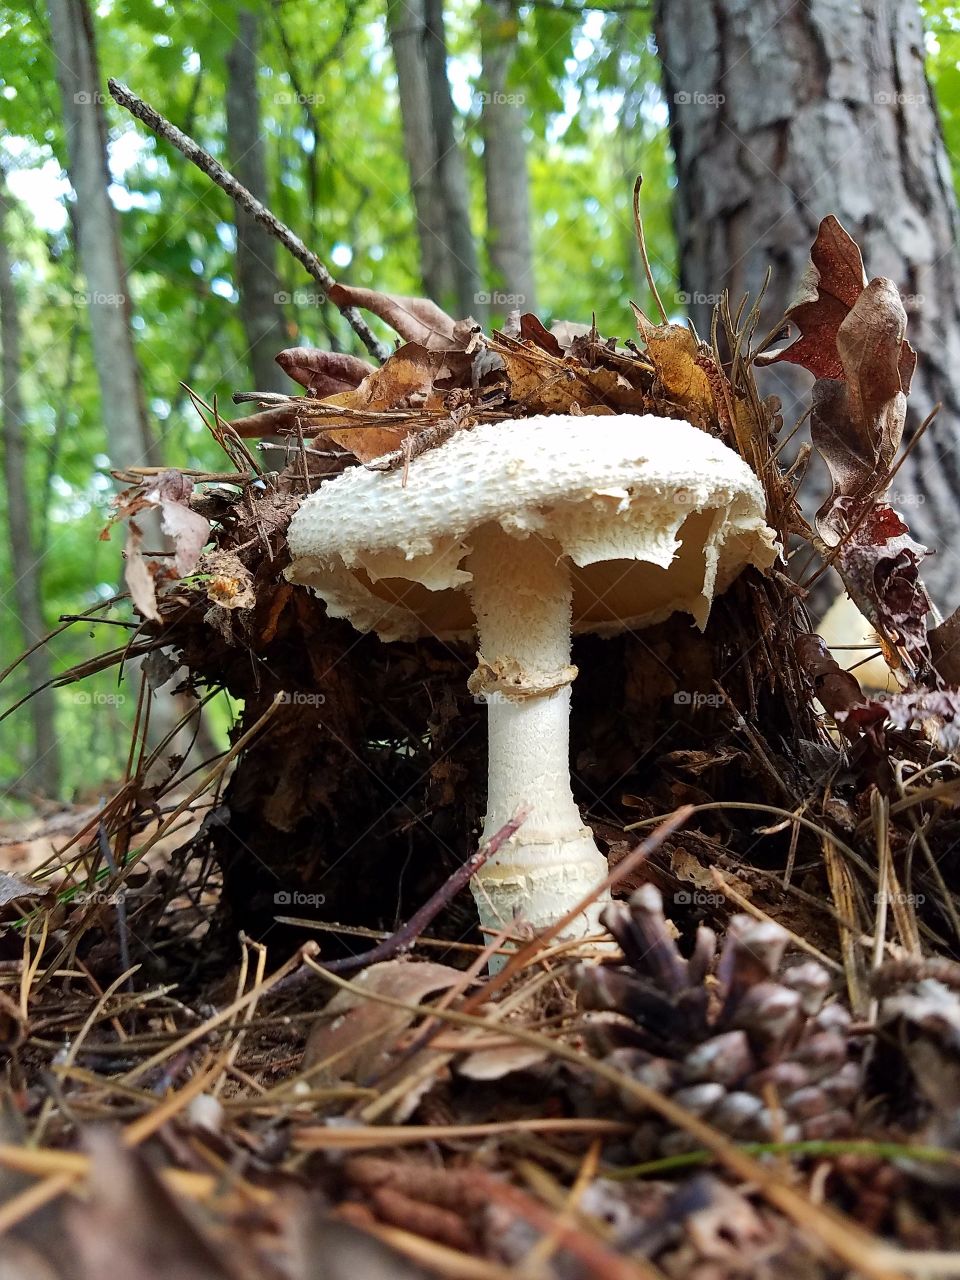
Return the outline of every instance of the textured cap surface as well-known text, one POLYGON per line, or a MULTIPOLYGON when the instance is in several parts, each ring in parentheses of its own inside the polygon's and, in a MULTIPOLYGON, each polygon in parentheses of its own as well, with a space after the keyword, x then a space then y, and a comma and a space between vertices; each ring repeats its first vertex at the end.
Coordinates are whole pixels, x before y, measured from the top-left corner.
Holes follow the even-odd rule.
POLYGON ((703 626, 713 598, 749 563, 767 567, 776 556, 775 533, 764 524, 764 491, 739 454, 686 422, 649 416, 549 416, 484 424, 456 434, 412 463, 405 488, 402 471, 376 472, 358 466, 325 483, 301 505, 289 527, 290 581, 310 585, 326 602, 331 616, 348 618, 360 631, 375 630, 384 640, 468 636, 473 628, 468 592, 470 531, 494 521, 517 540, 516 554, 522 557, 525 538, 548 539, 570 563, 574 591, 573 630, 606 633, 653 623, 683 609, 703 626))

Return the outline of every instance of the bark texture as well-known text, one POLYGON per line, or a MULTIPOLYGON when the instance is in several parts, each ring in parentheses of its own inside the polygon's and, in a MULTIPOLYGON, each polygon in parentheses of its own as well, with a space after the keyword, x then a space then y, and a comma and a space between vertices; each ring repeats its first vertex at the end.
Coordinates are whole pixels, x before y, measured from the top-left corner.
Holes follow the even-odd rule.
POLYGON ((481 11, 481 38, 483 93, 481 128, 483 133, 488 252, 495 275, 495 290, 507 295, 506 303, 499 303, 495 292, 491 299, 493 309, 535 311, 536 305, 525 126, 526 114, 523 98, 509 89, 509 74, 515 51, 519 22, 515 0, 487 0, 481 11))
MULTIPOLYGON (((275 355, 290 343, 285 332, 276 267, 276 243, 268 231, 245 211, 235 206, 235 221, 237 238, 236 267, 240 315, 247 345, 247 358, 255 389, 287 391, 290 385, 275 362, 275 355)), ((228 77, 226 103, 228 150, 235 176, 262 203, 269 206, 265 151, 262 133, 257 80, 258 19, 250 10, 240 10, 237 16, 237 36, 227 55, 228 77)))
MULTIPOLYGON (((37 644, 47 632, 41 604, 41 557, 31 523, 27 468, 27 445, 24 409, 20 386, 21 370, 21 323, 10 252, 10 205, 3 173, 0 169, 0 344, 2 351, 0 391, 2 395, 3 471, 6 494, 6 512, 13 581, 10 593, 18 618, 25 650, 37 644)), ((60 781, 60 755, 55 723, 55 704, 52 689, 36 695, 28 705, 32 734, 27 767, 17 786, 26 793, 57 797, 60 781)), ((30 689, 40 688, 52 676, 48 650, 42 645, 31 652, 25 662, 30 689)))
POLYGON ((105 95, 100 79, 91 14, 86 0, 48 0, 50 26, 67 139, 69 176, 76 196, 76 221, 80 262, 86 280, 93 350, 110 459, 114 466, 159 464, 149 427, 130 325, 130 302, 120 246, 117 218, 108 190, 110 181, 106 150, 105 95))
MULTIPOLYGON (((919 537, 937 554, 926 565, 925 578, 942 610, 960 605, 960 272, 956 254, 957 204, 936 108, 924 70, 921 16, 917 0, 807 0, 657 0, 655 20, 678 173, 676 214, 683 290, 691 299, 691 316, 704 333, 715 293, 727 285, 735 302, 744 291, 756 295, 769 265, 773 273, 765 304, 764 321, 774 325, 793 296, 821 217, 834 212, 861 246, 868 276, 887 275, 901 288, 909 319, 908 336, 920 355, 911 398, 907 438, 937 401, 944 407, 894 481, 894 499, 919 537)), ((783 395, 788 422, 809 403, 809 376, 768 371, 761 385, 783 395)), ((807 506, 816 505, 815 483, 806 486, 807 506)))
POLYGON ((455 138, 454 110, 446 68, 446 47, 441 5, 432 0, 387 0, 387 26, 396 69, 405 153, 416 214, 423 283, 426 294, 462 317, 478 313, 479 278, 475 243, 470 226, 468 182, 463 158, 455 138))

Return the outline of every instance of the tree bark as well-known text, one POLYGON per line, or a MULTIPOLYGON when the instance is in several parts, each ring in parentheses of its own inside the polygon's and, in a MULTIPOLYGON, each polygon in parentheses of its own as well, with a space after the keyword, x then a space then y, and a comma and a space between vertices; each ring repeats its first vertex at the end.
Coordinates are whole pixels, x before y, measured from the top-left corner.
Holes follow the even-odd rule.
POLYGON ((159 464, 149 425, 130 326, 130 304, 116 216, 108 191, 110 180, 106 150, 105 95, 101 87, 92 19, 87 0, 48 0, 51 34, 67 139, 70 181, 76 194, 76 218, 81 266, 86 280, 93 349, 110 460, 114 466, 159 464))
POLYGON ((396 69, 405 154, 416 215, 423 287, 427 295, 462 316, 478 313, 479 278, 475 246, 469 221, 469 197, 465 166, 455 138, 453 105, 446 69, 446 48, 441 6, 430 0, 387 0, 387 26, 396 69))
POLYGON ((527 118, 522 95, 509 92, 508 79, 515 52, 519 22, 515 0, 486 0, 481 11, 481 44, 483 91, 481 127, 483 133, 488 255, 496 276, 496 288, 507 296, 502 305, 494 292, 490 303, 496 311, 515 308, 535 312, 536 305, 526 140, 524 132, 527 118))
MULTIPOLYGON (((41 580, 42 558, 34 535, 27 472, 27 444, 24 407, 21 392, 21 323, 10 252, 10 204, 3 172, 0 168, 0 345, 2 349, 2 372, 0 378, 3 412, 3 461, 7 504, 6 511, 13 583, 12 592, 25 649, 37 645, 48 631, 43 617, 41 580)), ((55 698, 52 690, 46 689, 28 703, 32 732, 29 761, 20 785, 29 793, 36 792, 56 798, 60 784, 60 753, 55 721, 55 698)), ((31 689, 41 688, 51 677, 51 662, 46 646, 41 645, 30 652, 25 663, 31 689)))
MULTIPOLYGON (((678 174, 676 214, 683 290, 691 298, 691 316, 705 333, 714 293, 728 286, 735 303, 746 290, 756 296, 768 265, 773 273, 764 308, 764 322, 773 326, 793 296, 821 217, 834 212, 861 246, 868 276, 888 275, 901 289, 909 318, 908 336, 920 355, 909 403, 908 437, 937 401, 944 407, 894 481, 894 496, 919 538, 938 554, 926 562, 925 577, 938 604, 948 611, 960 603, 960 453, 960 269, 955 250, 959 214, 935 104, 924 70, 921 14, 916 0, 867 0, 853 7, 844 0, 657 0, 655 22, 678 174)), ((809 404, 809 378, 777 367, 777 388, 769 371, 763 384, 782 393, 788 422, 809 404)))
MULTIPOLYGON (((274 361, 277 353, 290 344, 284 326, 276 267, 276 243, 270 234, 250 215, 236 207, 235 222, 237 239, 236 266, 240 316, 247 345, 247 356, 255 390, 287 390, 290 384, 274 361)), ((237 16, 237 36, 227 55, 228 80, 226 97, 227 141, 232 170, 241 183, 263 204, 270 205, 257 82, 258 18, 248 10, 240 10, 237 16)))

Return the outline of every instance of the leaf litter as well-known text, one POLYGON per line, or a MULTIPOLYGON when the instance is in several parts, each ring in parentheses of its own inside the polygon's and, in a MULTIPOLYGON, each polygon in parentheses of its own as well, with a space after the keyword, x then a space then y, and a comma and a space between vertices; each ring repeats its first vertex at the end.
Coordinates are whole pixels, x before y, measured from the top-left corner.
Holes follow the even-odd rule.
POLYGON ((401 344, 378 369, 347 353, 294 348, 277 358, 303 395, 250 395, 260 411, 232 422, 197 402, 233 469, 220 473, 124 471, 116 518, 128 522, 127 583, 142 624, 109 659, 174 653, 194 699, 225 687, 242 706, 230 751, 184 780, 178 760, 146 752, 142 717, 127 779, 29 876, 5 872, 0 918, 0 1047, 8 1059, 0 1165, 5 1256, 17 1275, 88 1277, 119 1266, 129 1276, 398 1276, 898 1275, 924 1271, 924 1250, 958 1256, 957 1225, 945 1198, 960 1182, 960 904, 956 896, 960 729, 956 616, 928 631, 922 548, 885 497, 898 461, 913 363, 901 300, 890 280, 867 280, 859 250, 835 218, 826 218, 787 320, 800 334, 785 350, 757 353, 758 305, 720 303, 708 342, 685 326, 636 314, 637 340, 603 336, 585 319, 553 325, 520 313, 491 335, 429 303, 336 285, 335 304, 366 308, 395 328, 401 344), (816 633, 790 565, 743 576, 719 602, 702 636, 677 619, 607 646, 604 662, 584 662, 572 740, 587 818, 608 850, 616 900, 603 917, 616 948, 602 954, 521 934, 503 972, 491 979, 462 897, 443 888, 470 851, 482 805, 482 752, 458 744, 473 715, 457 656, 435 644, 382 647, 356 638, 283 580, 286 526, 302 495, 350 465, 415 466, 421 454, 480 422, 545 413, 608 415, 628 411, 686 419, 740 451, 761 478, 775 530, 834 568, 876 631, 902 690, 868 698, 816 633), (755 370, 782 359, 813 374, 811 442, 828 467, 833 489, 810 527, 779 461, 780 406, 760 396, 755 370), (404 848, 414 906, 434 893, 437 914, 413 934, 396 926, 398 851, 404 848), (173 554, 151 558, 137 522, 157 509, 173 554), (245 443, 267 433, 287 443, 274 471, 245 443), (349 981, 336 975, 367 937, 379 958, 349 981), (371 788, 380 782, 395 800, 371 828, 371 788), (325 871, 349 848, 349 871, 325 871))

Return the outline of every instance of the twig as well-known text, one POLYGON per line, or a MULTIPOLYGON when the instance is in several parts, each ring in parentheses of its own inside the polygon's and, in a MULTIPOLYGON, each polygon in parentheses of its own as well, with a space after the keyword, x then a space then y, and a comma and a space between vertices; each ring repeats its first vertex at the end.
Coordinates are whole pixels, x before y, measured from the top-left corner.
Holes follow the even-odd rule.
POLYGON ((659 311, 664 324, 668 323, 668 317, 656 286, 646 249, 642 221, 639 208, 640 192, 643 180, 642 175, 638 175, 634 185, 633 194, 633 212, 639 251, 651 293, 659 311))
MULTIPOLYGON (((212 156, 120 81, 112 78, 108 80, 109 91, 116 101, 155 133, 169 142, 227 193, 236 204, 260 223, 301 263, 327 294, 336 282, 320 259, 306 247, 303 241, 258 200, 212 156)), ((355 307, 347 306, 340 311, 369 352, 381 362, 388 359, 390 348, 378 339, 355 307)))
MULTIPOLYGON (((132 989, 132 974, 125 890, 122 886, 114 891, 120 961, 123 971, 131 974, 130 989, 132 989)), ((110 873, 114 877, 119 876, 119 868, 114 857, 106 824, 101 817, 98 827, 98 842, 100 851, 110 873)))
MULTIPOLYGON (((521 807, 493 836, 479 847, 414 914, 406 924, 372 948, 356 955, 325 963, 317 960, 316 965, 334 973, 348 973, 363 968, 411 950, 420 935, 438 914, 467 884, 488 859, 496 853, 519 828, 527 817, 527 810, 521 807)), ((305 965, 282 980, 275 990, 286 993, 299 989, 311 981, 314 965, 305 965)))

